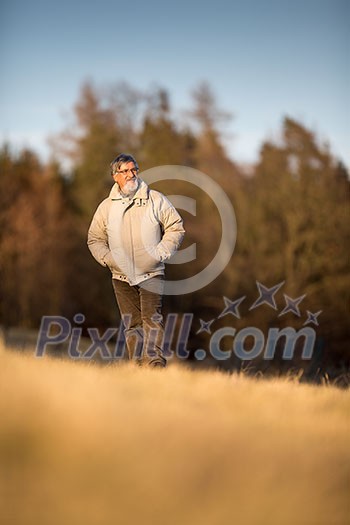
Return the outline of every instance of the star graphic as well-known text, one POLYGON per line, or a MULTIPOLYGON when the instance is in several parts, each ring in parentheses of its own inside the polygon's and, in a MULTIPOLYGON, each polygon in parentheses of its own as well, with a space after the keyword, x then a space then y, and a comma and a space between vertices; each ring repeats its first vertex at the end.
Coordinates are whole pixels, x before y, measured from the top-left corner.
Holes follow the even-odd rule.
POLYGON ((240 315, 238 309, 239 306, 246 296, 242 296, 242 297, 234 301, 229 300, 227 297, 223 297, 225 303, 225 307, 218 317, 218 319, 224 316, 229 313, 240 319, 240 315))
POLYGON ((268 288, 261 284, 260 282, 256 281, 257 286, 260 294, 258 298, 254 303, 249 309, 250 310, 254 309, 262 304, 267 304, 276 310, 277 308, 274 296, 280 288, 281 288, 285 281, 282 282, 270 288, 268 288))
POLYGON ((201 319, 200 318, 200 323, 201 325, 196 334, 198 334, 202 332, 206 332, 210 334, 211 334, 211 330, 210 327, 211 325, 214 321, 214 319, 211 320, 207 322, 201 319))
POLYGON ((300 317, 300 311, 298 306, 301 301, 305 298, 306 294, 303 295, 295 299, 290 298, 290 297, 285 294, 284 295, 284 296, 286 304, 285 308, 280 312, 279 316, 286 314, 287 312, 291 312, 300 317))
POLYGON ((317 320, 318 316, 322 313, 322 310, 318 311, 317 313, 313 313, 307 310, 307 313, 308 317, 306 321, 305 320, 304 325, 309 324, 307 323, 312 323, 318 326, 319 324, 317 320))

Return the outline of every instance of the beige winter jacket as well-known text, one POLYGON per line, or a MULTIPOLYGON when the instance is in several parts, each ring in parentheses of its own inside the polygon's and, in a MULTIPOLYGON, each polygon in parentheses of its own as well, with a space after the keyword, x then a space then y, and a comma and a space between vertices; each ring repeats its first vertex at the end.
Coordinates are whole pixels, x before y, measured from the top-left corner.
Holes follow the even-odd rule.
POLYGON ((113 277, 127 282, 131 285, 136 285, 155 275, 164 274, 164 262, 174 254, 181 244, 184 234, 183 222, 179 214, 167 198, 159 192, 150 189, 142 179, 138 189, 132 198, 125 197, 120 193, 118 184, 114 184, 108 197, 97 208, 89 228, 87 244, 93 256, 101 265, 110 267, 113 277))

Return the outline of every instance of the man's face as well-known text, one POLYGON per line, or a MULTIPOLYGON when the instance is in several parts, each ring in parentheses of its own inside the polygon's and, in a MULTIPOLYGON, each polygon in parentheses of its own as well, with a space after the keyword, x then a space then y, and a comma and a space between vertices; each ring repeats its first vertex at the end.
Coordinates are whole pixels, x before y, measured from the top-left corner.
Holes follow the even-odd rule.
POLYGON ((139 183, 138 175, 138 171, 134 163, 135 162, 128 162, 122 164, 117 172, 113 176, 114 181, 118 184, 122 192, 126 195, 130 194, 137 190, 139 183))

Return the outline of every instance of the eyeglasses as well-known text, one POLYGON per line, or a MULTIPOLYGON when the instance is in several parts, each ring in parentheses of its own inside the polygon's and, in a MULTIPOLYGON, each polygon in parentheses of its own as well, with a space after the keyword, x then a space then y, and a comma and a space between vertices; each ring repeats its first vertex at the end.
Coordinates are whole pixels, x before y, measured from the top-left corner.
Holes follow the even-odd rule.
POLYGON ((136 168, 130 168, 132 169, 127 169, 115 172, 124 176, 125 176, 129 173, 127 172, 131 172, 133 176, 135 176, 137 175, 139 170, 136 168))

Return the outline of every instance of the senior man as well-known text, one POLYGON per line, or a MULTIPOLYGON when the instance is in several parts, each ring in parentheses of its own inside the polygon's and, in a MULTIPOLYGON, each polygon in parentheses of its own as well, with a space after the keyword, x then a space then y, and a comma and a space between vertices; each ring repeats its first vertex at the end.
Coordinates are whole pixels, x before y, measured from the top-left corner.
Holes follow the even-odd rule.
POLYGON ((151 189, 138 175, 139 167, 133 156, 122 153, 113 160, 110 166, 112 178, 115 182, 108 197, 99 205, 93 217, 88 233, 88 246, 95 259, 103 266, 108 266, 112 274, 112 282, 117 302, 125 328, 125 335, 129 358, 150 366, 166 366, 166 359, 162 346, 164 331, 162 311, 162 300, 164 285, 164 262, 176 252, 182 241, 184 234, 182 218, 167 198, 159 192, 151 189))

